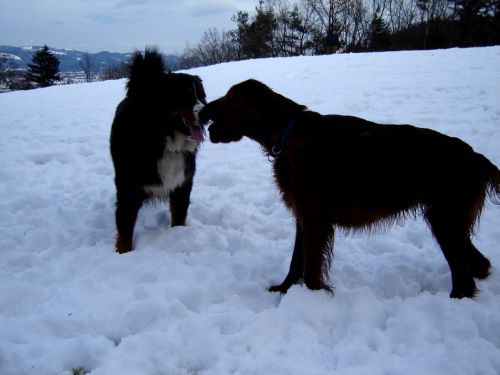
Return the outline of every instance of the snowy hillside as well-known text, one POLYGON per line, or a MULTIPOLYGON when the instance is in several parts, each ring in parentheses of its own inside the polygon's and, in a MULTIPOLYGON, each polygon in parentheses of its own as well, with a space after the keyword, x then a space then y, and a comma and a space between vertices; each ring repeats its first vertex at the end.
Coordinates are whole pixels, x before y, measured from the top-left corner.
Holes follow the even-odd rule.
MULTIPOLYGON (((451 288, 450 271, 423 220, 402 222, 386 232, 337 237, 331 274, 335 296, 294 285, 284 297, 265 289, 286 276, 294 239, 294 225, 272 182, 270 165, 256 144, 248 140, 226 145, 205 143, 200 150, 187 227, 170 228, 166 207, 154 206, 142 209, 136 229, 136 250, 123 256, 114 253, 114 187, 108 140, 114 109, 124 94, 124 80, 0 94, 0 375, 90 374, 96 375, 245 374, 416 374, 491 375, 500 374, 500 207, 490 204, 485 208, 474 244, 493 262, 493 273, 488 280, 476 282, 481 292, 475 300, 453 300, 448 297, 451 288)), ((500 47, 478 49, 345 55, 267 59, 225 64, 192 70, 203 78, 209 101, 223 95, 231 85, 251 77, 259 79, 277 91, 321 113, 349 114, 384 123, 406 123, 427 127, 461 138, 500 166, 500 47)))

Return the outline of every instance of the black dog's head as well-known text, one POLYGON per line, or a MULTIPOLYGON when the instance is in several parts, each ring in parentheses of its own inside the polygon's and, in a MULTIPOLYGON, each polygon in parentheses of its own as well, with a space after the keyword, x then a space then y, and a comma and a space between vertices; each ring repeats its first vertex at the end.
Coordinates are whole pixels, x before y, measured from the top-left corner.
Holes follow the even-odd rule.
POLYGON ((168 101, 169 105, 168 115, 176 122, 176 129, 199 143, 203 140, 203 128, 204 122, 200 121, 199 116, 200 110, 207 104, 205 92, 200 77, 181 73, 169 73, 164 76, 165 85, 170 93, 168 101))
POLYGON ((162 56, 157 49, 149 48, 144 53, 136 52, 133 57, 130 67, 130 75, 127 87, 127 97, 138 97, 147 102, 150 107, 162 108, 167 120, 178 131, 198 142, 203 141, 203 123, 199 121, 198 114, 206 103, 206 96, 201 79, 197 76, 187 74, 166 72, 162 56))
POLYGON ((251 79, 235 85, 230 88, 226 95, 206 105, 200 113, 200 118, 202 122, 212 121, 209 128, 210 140, 215 143, 221 142, 226 143, 240 140, 243 136, 247 136, 251 137, 263 132, 269 131, 269 126, 279 118, 286 117, 290 113, 294 113, 305 108, 273 91, 266 85, 256 80, 251 79))

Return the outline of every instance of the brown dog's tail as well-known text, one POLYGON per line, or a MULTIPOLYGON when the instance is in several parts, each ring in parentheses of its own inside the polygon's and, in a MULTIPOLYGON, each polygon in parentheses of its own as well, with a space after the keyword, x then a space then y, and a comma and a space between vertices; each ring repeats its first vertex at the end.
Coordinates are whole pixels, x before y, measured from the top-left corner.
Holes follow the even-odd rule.
POLYGON ((486 167, 487 165, 487 192, 490 199, 494 204, 500 205, 500 171, 495 165, 485 158, 487 162, 486 167))
POLYGON ((492 164, 492 166, 494 169, 493 174, 489 182, 488 188, 488 192, 489 196, 493 203, 500 205, 500 171, 497 167, 492 164))

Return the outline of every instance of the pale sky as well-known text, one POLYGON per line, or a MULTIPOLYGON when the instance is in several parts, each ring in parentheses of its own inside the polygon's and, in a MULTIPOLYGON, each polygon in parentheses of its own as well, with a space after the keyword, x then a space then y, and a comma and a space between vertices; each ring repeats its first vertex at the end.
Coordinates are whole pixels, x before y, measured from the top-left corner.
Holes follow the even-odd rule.
POLYGON ((0 45, 26 46, 46 44, 50 47, 72 49, 90 52, 97 52, 105 50, 112 52, 129 52, 135 49, 143 49, 147 45, 157 45, 165 53, 181 53, 188 42, 192 44, 199 42, 204 31, 211 27, 226 31, 235 27, 230 18, 239 10, 252 11, 257 4, 258 0, 38 0, 0 0, 0 45))

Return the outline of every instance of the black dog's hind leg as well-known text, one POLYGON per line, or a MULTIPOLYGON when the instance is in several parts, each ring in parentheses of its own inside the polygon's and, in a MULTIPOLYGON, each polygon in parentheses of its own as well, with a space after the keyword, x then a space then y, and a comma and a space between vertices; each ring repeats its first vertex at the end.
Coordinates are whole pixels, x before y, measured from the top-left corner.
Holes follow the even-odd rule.
POLYGON ((297 220, 296 223, 296 235, 294 248, 289 271, 286 277, 282 283, 278 285, 271 286, 268 291, 275 292, 279 292, 285 294, 290 287, 295 284, 303 277, 304 265, 303 243, 302 234, 302 229, 297 220))

